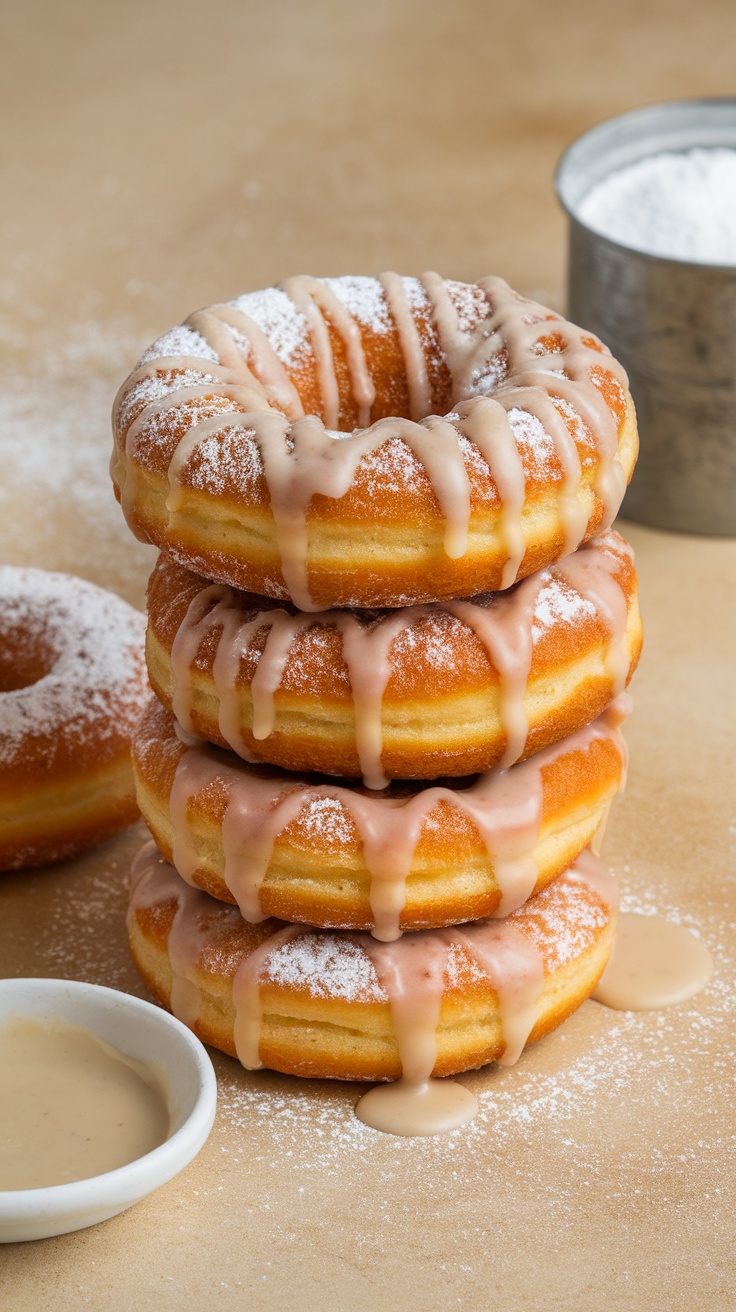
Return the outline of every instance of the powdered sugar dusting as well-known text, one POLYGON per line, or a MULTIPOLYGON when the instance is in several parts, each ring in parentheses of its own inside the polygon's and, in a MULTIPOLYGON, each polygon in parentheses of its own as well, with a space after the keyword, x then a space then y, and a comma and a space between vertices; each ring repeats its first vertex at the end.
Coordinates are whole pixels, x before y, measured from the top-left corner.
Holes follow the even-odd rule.
MULTIPOLYGON (((379 981, 371 961, 371 939, 364 933, 336 934, 322 931, 304 933, 274 948, 266 958, 265 976, 274 983, 296 989, 305 989, 315 997, 351 1000, 387 1000, 387 995, 379 981)), ((508 923, 522 927, 541 953, 547 970, 551 971, 574 960, 590 946, 611 915, 608 908, 591 896, 584 881, 564 874, 508 918, 508 923)), ((464 927, 462 932, 466 950, 452 939, 452 930, 447 930, 443 948, 445 981, 461 977, 464 970, 476 974, 480 966, 473 953, 473 940, 482 943, 488 922, 481 921, 464 927)), ((435 931, 419 931, 418 936, 410 936, 414 944, 426 937, 428 943, 435 941, 435 931)), ((400 959, 407 941, 400 940, 389 949, 400 959)), ((503 922, 491 921, 489 930, 494 937, 501 931, 503 922)))
POLYGON ((237 401, 229 397, 215 394, 183 399, 176 404, 158 410, 150 417, 143 417, 139 428, 131 430, 127 440, 126 455, 144 467, 156 468, 163 453, 165 459, 170 459, 179 442, 183 431, 189 432, 209 418, 239 411, 240 407, 237 401))
POLYGON ((336 798, 321 796, 311 796, 299 814, 299 821, 308 836, 335 847, 349 844, 353 837, 352 827, 347 817, 344 805, 336 798))
MULTIPOLYGON (((312 1189, 339 1169, 345 1189, 358 1188, 367 1167, 380 1174, 382 1191, 395 1188, 411 1199, 413 1183, 429 1187, 436 1169, 463 1193, 491 1187, 511 1204, 518 1195, 525 1211, 537 1203, 561 1222, 580 1216, 581 1198, 594 1187, 611 1202, 624 1197, 636 1208, 636 1194, 649 1185, 660 1200, 666 1177, 689 1172, 698 1160, 705 1165, 716 1193, 729 1177, 730 1125, 719 1108, 730 1107, 736 1003, 732 992, 733 954, 724 945, 721 915, 700 929, 719 962, 716 978, 698 999, 665 1012, 617 1013, 590 1002, 547 1041, 527 1051, 515 1068, 489 1067, 461 1078, 479 1097, 480 1111, 474 1122, 450 1134, 427 1139, 398 1139, 367 1129, 352 1115, 356 1089, 327 1084, 304 1085, 275 1076, 249 1077, 229 1064, 221 1083, 218 1141, 225 1153, 239 1155, 260 1129, 273 1145, 273 1162, 288 1162, 291 1181, 300 1179, 312 1189), (708 1124, 697 1119, 695 1110, 702 1102, 704 1079, 712 1104, 708 1124), (637 1107, 634 1121, 625 1109, 637 1107)), ((638 909, 641 899, 630 895, 622 900, 627 909, 638 909)), ((661 890, 651 890, 653 903, 661 907, 661 890)), ((415 1210, 418 1216, 427 1203, 423 1195, 415 1210)))
POLYGON ((345 277, 323 279, 324 284, 337 298, 344 307, 361 325, 377 335, 385 335, 391 330, 391 322, 382 285, 377 278, 357 276, 343 276, 345 277))
POLYGON ((322 998, 341 998, 346 1000, 385 1001, 386 996, 378 981, 372 964, 362 948, 348 935, 306 933, 279 947, 268 955, 265 971, 266 977, 274 983, 287 987, 307 990, 314 996, 322 998))
MULTIPOLYGON (((492 396, 507 378, 509 366, 507 351, 499 349, 497 353, 490 355, 479 368, 472 372, 469 391, 474 395, 485 396, 492 396)), ((519 414, 527 412, 518 411, 519 414)))
POLYGON ((145 407, 179 389, 213 384, 217 381, 207 372, 192 369, 162 371, 145 377, 136 382, 124 395, 118 409, 116 419, 120 433, 124 435, 130 424, 145 407))
POLYGON ((52 560, 57 569, 90 577, 135 599, 142 597, 154 550, 135 543, 113 495, 110 480, 110 407, 118 386, 140 346, 140 334, 134 336, 127 327, 88 320, 68 323, 61 341, 35 326, 33 344, 21 363, 7 357, 0 394, 0 458, 4 475, 0 481, 0 522, 4 525, 2 559, 20 565, 43 565, 52 560))
POLYGON ((490 471, 488 462, 477 446, 462 434, 458 434, 458 445, 463 457, 466 467, 474 472, 479 479, 486 481, 489 477, 490 471))
MULTIPOLYGON (((733 1072, 736 1065, 736 953, 731 887, 719 875, 711 885, 711 913, 699 911, 697 928, 716 960, 716 976, 696 998, 663 1012, 617 1013, 589 1001, 551 1036, 526 1051, 515 1067, 489 1066, 458 1078, 480 1099, 476 1120, 448 1134, 416 1140, 381 1134, 358 1122, 353 1107, 365 1085, 293 1078, 269 1071, 247 1072, 234 1060, 212 1051, 218 1082, 218 1113, 211 1136, 196 1163, 168 1186, 162 1216, 172 1228, 196 1226, 204 1213, 227 1244, 241 1243, 244 1225, 250 1237, 247 1264, 222 1275, 226 1307, 275 1287, 287 1259, 297 1267, 316 1252, 331 1252, 341 1225, 365 1275, 367 1306, 376 1270, 405 1271, 407 1232, 438 1258, 430 1273, 448 1281, 437 1300, 425 1282, 421 1306, 486 1307, 489 1216, 476 1200, 488 1198, 508 1237, 548 1236, 543 1251, 564 1268, 563 1301, 578 1312, 590 1304, 590 1263, 612 1260, 612 1229, 636 1247, 629 1272, 615 1268, 619 1302, 636 1309, 641 1304, 643 1260, 651 1233, 654 1249, 646 1271, 668 1274, 657 1312, 670 1308, 672 1288, 684 1288, 693 1248, 679 1257, 670 1235, 684 1223, 701 1251, 716 1259, 713 1277, 696 1262, 692 1297, 712 1294, 712 1307, 723 1306, 722 1255, 730 1252, 733 1211, 733 1072)), ((20 881, 5 878, 4 924, 22 938, 33 905, 33 932, 18 959, 17 973, 86 979, 148 997, 129 959, 124 932, 127 865, 142 836, 132 830, 66 867, 61 878, 31 872, 23 877, 25 911, 21 915, 11 893, 20 881)), ((682 872, 668 880, 666 866, 631 876, 637 887, 621 898, 625 910, 656 911, 690 924, 682 872)), ((528 1270, 507 1242, 493 1248, 493 1270, 501 1270, 515 1306, 527 1306, 528 1270)), ((309 1310, 324 1305, 324 1287, 313 1285, 309 1310)), ((411 1278, 422 1279, 418 1258, 411 1278)), ((298 1270, 289 1289, 300 1290, 298 1270)))
POLYGON ((200 439, 188 464, 188 480, 192 487, 223 494, 226 490, 245 500, 254 498, 258 482, 263 473, 263 464, 255 433, 249 429, 225 425, 214 434, 208 434, 200 439))
POLYGON ((247 360, 253 349, 252 344, 245 333, 241 332, 238 328, 228 322, 223 325, 228 331, 241 354, 247 360))
POLYGON ((394 640, 392 648, 393 660, 398 667, 404 664, 410 666, 420 652, 422 662, 440 674, 452 670, 456 657, 452 638, 464 625, 442 609, 422 616, 420 621, 409 625, 400 631, 394 640))
POLYGON ((138 368, 158 358, 171 357, 192 357, 206 359, 219 364, 219 357, 213 348, 202 335, 187 325, 180 325, 172 328, 159 338, 143 353, 138 363, 138 368))
POLYGON ((583 466, 594 462, 596 451, 595 440, 591 430, 567 399, 553 394, 550 399, 557 410, 565 418, 572 433, 576 444, 581 453, 583 466))
POLYGON ((276 286, 247 293, 236 298, 231 304, 254 321, 266 336, 279 359, 286 368, 295 368, 304 358, 309 349, 309 334, 306 318, 286 293, 276 286))
POLYGON ((476 284, 466 284, 451 280, 446 280, 445 285, 447 293, 455 311, 459 330, 463 333, 470 333, 490 315, 490 307, 483 289, 476 284))
POLYGON ((0 760, 6 767, 21 759, 28 739, 48 740, 48 762, 67 744, 80 744, 89 736, 91 724, 101 742, 121 733, 130 732, 143 707, 147 691, 143 662, 145 617, 117 597, 85 581, 46 571, 0 566, 0 627, 10 642, 36 642, 49 656, 50 670, 33 684, 0 694, 0 760))
POLYGON ((403 277, 402 282, 409 307, 414 314, 420 313, 427 316, 431 315, 431 302, 425 288, 419 279, 411 277, 403 277))
POLYGON ((581 897, 578 886, 563 876, 553 881, 536 899, 531 899, 514 912, 514 920, 521 928, 526 924, 532 931, 533 940, 542 953, 547 970, 554 971, 578 958, 594 943, 597 935, 609 921, 610 911, 602 903, 589 897, 581 897), (543 901, 543 915, 536 908, 543 901))
POLYGON ((427 477, 421 463, 407 444, 398 438, 390 438, 375 450, 364 456, 360 465, 361 470, 370 474, 372 482, 380 479, 382 494, 400 497, 413 490, 422 488, 427 477))
POLYGON ((562 624, 577 626, 584 617, 595 618, 596 612, 595 604, 575 590, 563 579, 545 570, 546 579, 538 593, 534 611, 534 617, 532 627, 532 640, 536 643, 553 628, 562 624))
POLYGON ((525 410, 514 407, 508 410, 508 418, 517 444, 530 465, 544 474, 551 475, 555 469, 556 455, 553 439, 536 416, 525 410))
MULTIPOLYGON (((640 1190, 650 1188, 661 1206, 663 1185, 701 1165, 696 1184, 717 1196, 731 1178, 733 1069, 735 1065, 736 1001, 731 984, 736 968, 735 936, 720 904, 696 926, 716 959, 716 975, 705 991, 690 1002, 663 1012, 617 1013, 590 1002, 549 1039, 526 1051, 515 1068, 488 1067, 460 1078, 479 1097, 480 1113, 473 1122, 446 1135, 423 1139, 403 1139, 374 1132, 356 1119, 352 1109, 361 1087, 336 1081, 304 1081, 267 1071, 247 1073, 234 1061, 213 1052, 218 1075, 218 1118, 205 1154, 216 1172, 217 1185, 198 1180, 200 1206, 208 1197, 214 1206, 224 1178, 240 1189, 243 1169, 259 1172, 259 1201, 251 1199, 254 1209, 265 1208, 271 1236, 285 1227, 284 1196, 326 1200, 335 1192, 335 1172, 339 1173, 341 1201, 372 1180, 392 1216, 400 1204, 413 1217, 426 1216, 427 1195, 440 1175, 443 1205, 448 1187, 459 1195, 491 1189, 511 1208, 517 1200, 524 1213, 538 1205, 561 1224, 580 1225, 581 1199, 594 1188, 614 1204, 625 1196, 634 1207, 640 1190), (704 1096, 711 1112, 705 1122, 701 1116, 704 1096)), ((63 878, 47 888, 52 902, 39 927, 27 972, 86 979, 146 996, 128 958, 124 940, 125 854, 140 845, 141 836, 135 830, 78 862, 63 878)), ((693 919, 679 909, 672 890, 661 881, 622 895, 622 909, 665 912, 686 924, 693 919)))

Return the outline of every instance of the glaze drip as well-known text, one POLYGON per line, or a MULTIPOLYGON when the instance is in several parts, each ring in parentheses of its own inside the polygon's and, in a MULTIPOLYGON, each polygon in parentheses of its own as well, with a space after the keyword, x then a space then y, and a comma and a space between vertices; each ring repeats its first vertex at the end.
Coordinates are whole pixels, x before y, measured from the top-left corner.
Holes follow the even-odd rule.
POLYGON ((393 440, 402 442, 426 471, 445 520, 444 547, 449 558, 460 559, 468 552, 473 519, 469 464, 471 447, 480 452, 500 502, 499 525, 506 551, 502 587, 509 587, 518 575, 529 541, 524 514, 525 476, 518 433, 508 414, 512 409, 538 419, 552 445, 561 474, 558 496, 566 552, 572 552, 588 534, 591 522, 606 528, 617 510, 627 481, 617 455, 618 421, 600 389, 602 371, 622 397, 627 380, 620 366, 595 340, 556 315, 516 295, 501 278, 485 278, 458 297, 459 284, 448 284, 434 273, 412 280, 387 272, 356 296, 353 279, 290 278, 271 294, 269 318, 261 292, 194 314, 174 342, 201 341, 200 355, 148 355, 126 382, 116 404, 118 447, 112 469, 127 514, 135 520, 126 478, 127 460, 143 460, 152 433, 185 403, 201 403, 202 413, 193 413, 169 464, 168 512, 172 520, 186 513, 185 473, 196 450, 226 426, 251 433, 259 451, 270 499, 286 592, 303 611, 316 610, 309 587, 309 506, 316 495, 340 500, 352 485, 362 460, 393 440), (372 419, 377 388, 368 367, 362 329, 384 333, 386 318, 396 327, 409 399, 409 417, 372 419), (306 352, 316 365, 321 414, 306 415, 295 384, 294 361, 306 352), (427 363, 430 330, 439 337, 440 363, 449 375, 450 411, 443 416, 431 412, 436 403, 427 363), (344 434, 331 331, 343 345, 358 427, 344 434), (146 399, 146 381, 165 375, 170 381, 161 394, 146 399), (127 398, 143 386, 142 403, 131 411, 127 398), (366 322, 365 305, 373 305, 373 322, 366 322), (274 339, 293 336, 288 349, 274 339))
POLYGON ((587 754, 598 740, 611 744, 619 756, 625 778, 626 748, 619 726, 630 710, 629 694, 622 694, 597 721, 561 743, 538 753, 509 770, 488 772, 465 789, 434 785, 404 797, 373 797, 331 783, 307 784, 283 774, 270 778, 228 764, 220 753, 204 744, 184 747, 177 762, 169 802, 174 833, 173 864, 187 882, 194 883, 200 860, 191 815, 192 802, 219 781, 228 794, 222 819, 223 879, 244 917, 253 924, 265 919, 259 894, 280 835, 313 805, 332 799, 355 825, 371 880, 370 899, 375 925, 373 936, 386 942, 398 939, 414 852, 431 815, 444 803, 470 819, 484 845, 502 897, 493 918, 503 918, 525 902, 535 888, 539 873, 534 854, 542 826, 543 772, 565 755, 587 754))
MULTIPOLYGON (((388 1003, 405 1084, 418 1095, 429 1084, 438 1063, 441 1046, 443 1001, 459 972, 475 969, 496 997, 501 1036, 496 1058, 509 1064, 517 1060, 535 1026, 546 975, 584 951, 616 910, 616 883, 589 851, 549 888, 535 899, 504 920, 412 934, 388 945, 361 933, 342 937, 272 921, 272 932, 227 968, 233 980, 236 1046, 240 1060, 251 1069, 261 1065, 260 1041, 263 1031, 262 984, 272 984, 316 996, 356 997, 388 1003), (559 896, 572 902, 567 912, 544 911, 559 896), (333 955, 320 956, 320 945, 333 949, 333 955), (579 910, 575 912, 577 886, 582 890, 579 910), (534 918, 539 914, 547 927, 539 929, 534 918), (319 969, 321 960, 330 961, 329 969, 319 969)), ((176 973, 195 985, 206 969, 200 927, 220 904, 184 883, 173 868, 162 861, 154 845, 148 843, 135 860, 131 876, 130 921, 143 909, 171 901, 175 907, 170 933, 176 938, 176 973)), ((231 907, 221 914, 238 915, 231 907)), ((178 991, 171 989, 172 1007, 178 991)))
POLYGON ((507 741, 500 768, 507 768, 524 755, 528 734, 527 694, 536 635, 544 629, 544 606, 550 587, 567 589, 606 624, 605 675, 611 680, 614 697, 624 689, 631 665, 627 646, 627 597, 617 576, 623 559, 631 560, 631 550, 617 534, 601 536, 555 565, 528 577, 509 592, 431 605, 407 607, 371 618, 348 611, 292 613, 278 607, 244 615, 237 596, 229 587, 208 586, 193 598, 172 646, 171 660, 174 680, 173 711, 184 728, 192 730, 190 708, 195 657, 208 636, 216 645, 213 676, 219 703, 219 730, 228 746, 246 760, 254 760, 243 717, 244 683, 240 673, 242 659, 257 634, 265 629, 266 637, 250 687, 253 739, 268 739, 277 724, 277 694, 292 645, 299 634, 315 624, 338 629, 352 692, 359 763, 366 786, 377 791, 388 783, 381 761, 383 747, 382 704, 391 673, 391 649, 396 638, 426 617, 445 611, 470 628, 480 642, 499 680, 501 720, 507 741))

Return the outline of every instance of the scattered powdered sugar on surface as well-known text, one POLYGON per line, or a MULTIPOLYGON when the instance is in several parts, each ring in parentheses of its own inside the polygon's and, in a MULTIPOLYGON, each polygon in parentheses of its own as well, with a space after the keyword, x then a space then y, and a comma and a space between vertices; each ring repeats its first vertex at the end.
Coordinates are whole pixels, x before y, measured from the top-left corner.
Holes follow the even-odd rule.
POLYGON ((235 344, 242 355, 247 360, 251 354, 253 347, 246 334, 242 332, 231 324, 228 323, 224 325, 231 336, 235 344))
POLYGON ((266 336, 277 356, 286 368, 296 368, 310 349, 310 341, 307 320, 289 296, 277 286, 243 294, 231 302, 234 307, 252 319, 266 336))
POLYGON ((53 559, 55 568, 92 577, 136 600, 142 596, 145 580, 151 569, 153 552, 134 541, 114 497, 109 470, 112 445, 110 412, 115 394, 135 357, 141 338, 125 327, 107 326, 91 320, 69 324, 63 340, 38 332, 34 352, 18 364, 7 353, 0 390, 0 458, 4 472, 0 485, 0 556, 12 563, 41 566, 53 559))
POLYGON ((284 685, 292 689, 307 692, 313 688, 315 663, 330 671, 330 676, 333 687, 348 690, 349 682, 347 670, 339 666, 335 667, 334 652, 330 630, 324 623, 314 622, 301 631, 305 641, 294 643, 289 653, 288 664, 284 678, 284 685))
POLYGON ((550 398, 556 409, 561 413, 568 423, 581 456, 581 464, 584 467, 596 461, 597 450, 594 435, 578 413, 568 400, 557 395, 550 398))
POLYGON ((186 325, 179 325, 172 328, 159 338, 143 353, 138 362, 138 368, 159 358, 172 357, 194 357, 206 359, 219 364, 219 358, 214 349, 200 333, 186 325))
POLYGON ((445 611, 425 614, 420 620, 402 629, 394 640, 392 650, 393 658, 396 664, 411 665, 417 653, 421 652, 422 663, 441 673, 452 668, 455 658, 453 643, 453 635, 463 625, 445 611))
POLYGON ((5 635, 36 637, 53 662, 52 668, 34 683, 0 695, 0 760, 6 765, 23 756, 27 739, 39 736, 48 741, 49 761, 61 743, 80 743, 89 735, 91 725, 101 744, 114 733, 131 729, 141 710, 148 692, 143 670, 145 617, 114 595, 80 579, 40 570, 1 566, 0 571, 0 628, 5 635), (48 737, 55 725, 57 733, 48 737))
POLYGON ((719 1166, 713 1152, 733 1154, 734 1139, 727 1122, 715 1114, 695 1138, 687 1107, 699 1103, 704 1090, 714 1098, 730 1099, 735 1001, 728 983, 728 960, 721 952, 720 971, 705 993, 674 1010, 644 1013, 619 1013, 586 1003, 593 1011, 594 1031, 581 1048, 574 1019, 509 1069, 493 1067, 461 1077, 480 1099, 480 1112, 473 1122, 450 1134, 427 1139, 396 1139, 365 1128, 351 1113, 359 1089, 314 1083, 302 1089, 293 1081, 247 1077, 233 1068, 221 1085, 219 1134, 224 1151, 238 1154, 260 1129, 268 1132, 276 1162, 287 1152, 292 1170, 309 1173, 361 1167, 368 1156, 375 1170, 424 1172, 429 1163, 449 1163, 465 1147, 458 1170, 467 1186, 478 1180, 503 1180, 504 1170, 498 1152, 513 1156, 514 1176, 505 1187, 520 1187, 520 1171, 527 1189, 541 1190, 555 1208, 577 1210, 577 1174, 564 1159, 573 1152, 578 1169, 603 1179, 612 1195, 631 1191, 630 1176, 683 1169, 705 1157, 717 1178, 719 1166), (637 1107, 637 1115, 614 1149, 611 1142, 612 1126, 626 1104, 637 1107), (646 1121, 665 1130, 646 1144, 646 1121), (688 1033, 686 1049, 677 1035, 688 1033))
POLYGON ((579 886, 568 881, 563 874, 538 895, 544 906, 543 920, 539 919, 534 900, 523 904, 514 914, 514 919, 518 925, 528 921, 532 929, 532 938, 542 953, 547 969, 555 970, 573 961, 592 943, 597 932, 607 923, 610 913, 601 902, 580 895, 579 886))
POLYGON ((486 459, 477 446, 464 435, 458 434, 458 446, 462 454, 466 467, 470 468, 480 479, 486 480, 489 476, 489 466, 486 459))
MULTIPOLYGON (((717 973, 706 989, 687 1003, 661 1012, 619 1013, 590 1002, 548 1038, 526 1051, 514 1067, 490 1066, 457 1078, 479 1097, 479 1113, 471 1123, 447 1134, 425 1138, 401 1138, 371 1130, 354 1116, 354 1104, 369 1085, 287 1077, 268 1070, 251 1072, 211 1049, 218 1077, 218 1113, 195 1173, 184 1173, 171 1187, 175 1206, 197 1216, 204 1207, 224 1240, 242 1238, 244 1225, 272 1253, 302 1253, 301 1245, 334 1245, 335 1224, 343 1222, 347 1241, 385 1261, 387 1237, 405 1225, 439 1234, 449 1278, 457 1279, 461 1267, 488 1269, 479 1259, 502 1219, 505 1234, 524 1236, 530 1225, 553 1227, 552 1257, 585 1241, 588 1250, 612 1224, 639 1242, 646 1226, 659 1216, 666 1227, 702 1223, 729 1252, 735 1138, 732 1110, 736 1036, 736 930, 716 889, 711 913, 698 916, 697 930, 714 955, 717 973)), ((147 997, 127 955, 124 925, 128 867, 142 836, 139 827, 66 866, 52 883, 44 873, 23 875, 25 895, 35 906, 33 941, 25 950, 25 972, 86 979, 147 997)), ((622 897, 622 907, 691 923, 676 889, 658 872, 622 897)))
POLYGON ((450 941, 447 947, 447 954, 445 962, 445 981, 449 988, 460 987, 469 980, 474 981, 481 981, 486 978, 483 970, 480 964, 473 955, 468 953, 459 941, 450 941))
MULTIPOLYGON (((188 434, 203 422, 216 416, 238 412, 240 408, 237 401, 229 397, 217 394, 177 399, 175 392, 172 398, 174 404, 158 410, 148 418, 144 418, 139 428, 132 428, 127 438, 126 449, 128 458, 134 458, 141 466, 156 468, 160 451, 169 455, 172 442, 172 434, 184 431, 188 434)), ((178 440, 173 438, 174 447, 178 446, 178 440)))
MULTIPOLYGON (((371 938, 363 933, 340 934, 308 931, 272 949, 263 966, 264 976, 273 982, 287 987, 308 989, 312 995, 323 998, 386 1000, 387 996, 370 960, 371 938)), ((590 945, 596 934, 607 922, 610 912, 597 898, 591 898, 586 886, 563 875, 513 914, 512 922, 525 926, 525 935, 539 950, 548 970, 555 970, 576 958, 590 945)), ((460 940, 454 940, 452 928, 447 931, 443 946, 445 978, 449 983, 468 970, 468 955, 471 972, 483 976, 481 957, 475 957, 474 943, 493 949, 494 940, 503 932, 498 921, 481 922, 462 926, 460 940)), ((418 942, 419 937, 409 936, 384 949, 400 963, 409 941, 418 942)), ((433 931, 421 931, 420 935, 432 942, 433 931)))
POLYGON ((324 284, 336 297, 347 311, 363 326, 378 335, 385 335, 391 330, 391 322, 388 311, 384 290, 378 279, 372 277, 356 276, 345 276, 336 278, 326 278, 322 280, 324 284))
POLYGON ((425 287, 419 279, 412 277, 403 277, 402 281, 409 308, 414 313, 420 313, 424 315, 431 315, 432 305, 425 287))

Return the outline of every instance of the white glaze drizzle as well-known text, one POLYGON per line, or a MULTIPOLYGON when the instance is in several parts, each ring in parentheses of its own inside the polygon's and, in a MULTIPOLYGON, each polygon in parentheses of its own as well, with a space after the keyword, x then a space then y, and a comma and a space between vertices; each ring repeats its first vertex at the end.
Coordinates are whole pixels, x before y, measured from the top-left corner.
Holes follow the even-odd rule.
POLYGON ((630 711, 630 695, 622 693, 599 719, 564 741, 540 752, 507 771, 494 770, 481 775, 466 789, 437 784, 406 797, 374 797, 331 783, 307 784, 282 773, 269 778, 233 765, 204 743, 184 748, 177 763, 169 799, 169 809, 174 832, 173 863, 186 882, 193 883, 199 862, 190 811, 193 801, 220 780, 228 794, 222 823, 223 879, 245 919, 255 924, 265 918, 259 895, 279 836, 311 803, 335 800, 354 823, 371 879, 370 899, 375 925, 373 936, 385 942, 401 937, 400 919, 406 902, 406 885, 416 848, 430 813, 443 802, 471 819, 486 849, 502 898, 492 918, 503 918, 528 900, 539 876, 534 854, 542 823, 543 771, 568 753, 588 753, 596 741, 607 740, 619 754, 624 785, 628 753, 619 727, 630 711))
POLYGON ((405 279, 393 272, 385 272, 379 279, 396 325, 402 352, 404 357, 409 397, 410 418, 417 421, 428 414, 432 403, 432 392, 427 369, 427 365, 418 326, 408 302, 405 279))
MULTIPOLYGON (((257 441, 269 490, 286 591, 302 610, 314 610, 308 578, 308 508, 316 494, 338 499, 346 494, 364 457, 394 438, 400 439, 425 468, 445 518, 445 553, 456 560, 466 553, 471 522, 470 484, 461 439, 472 441, 481 451, 501 500, 500 530, 507 550, 501 585, 511 586, 525 553, 523 470, 507 411, 516 407, 538 418, 551 438, 562 470, 559 504, 567 552, 574 550, 587 532, 593 501, 583 487, 580 457, 568 423, 551 398, 560 397, 590 432, 597 451, 593 488, 603 503, 603 528, 611 522, 623 493, 626 478, 617 457, 618 425, 593 379, 602 368, 626 386, 625 374, 614 359, 585 344, 583 331, 515 294, 500 278, 484 278, 478 285, 488 298, 488 314, 470 331, 465 331, 442 278, 428 273, 417 286, 425 292, 451 378, 452 418, 429 415, 432 401, 419 314, 407 295, 408 280, 387 273, 379 280, 403 350, 412 419, 384 419, 368 427, 375 393, 358 323, 338 295, 341 279, 288 278, 281 289, 304 316, 319 377, 323 417, 305 416, 288 371, 261 330, 239 305, 199 311, 189 322, 221 363, 206 362, 206 372, 214 381, 201 387, 175 387, 149 403, 119 437, 111 468, 127 514, 132 515, 136 483, 127 470, 156 415, 189 401, 217 396, 230 404, 226 412, 194 419, 170 462, 167 507, 172 519, 185 508, 184 472, 199 444, 226 425, 248 429, 257 441), (339 434, 339 394, 327 319, 344 344, 360 426, 350 435, 339 434), (463 404, 477 396, 477 379, 488 376, 488 362, 503 349, 508 357, 507 376, 480 408, 470 412, 463 404), (250 342, 248 358, 234 344, 234 330, 250 342), (551 344, 540 336, 540 325, 550 323, 551 344)), ((116 415, 131 387, 168 369, 205 372, 201 357, 152 357, 134 371, 116 400, 116 415)))
MULTIPOLYGON (((351 955, 363 953, 372 965, 375 979, 372 994, 389 1002, 404 1077, 416 1093, 431 1079, 437 1058, 441 1006, 453 958, 459 952, 475 961, 495 992, 500 1015, 503 1047, 499 1060, 508 1064, 517 1060, 534 1026, 545 977, 545 959, 533 936, 523 934, 513 916, 503 921, 483 921, 467 927, 419 932, 387 945, 360 933, 349 936, 351 955)), ((186 885, 160 857, 154 845, 149 843, 137 856, 132 870, 129 920, 133 923, 140 908, 174 899, 176 907, 171 933, 176 936, 179 970, 191 980, 200 957, 200 920, 212 915, 213 900, 186 885)), ((319 943, 319 932, 292 925, 279 928, 246 956, 237 968, 233 980, 236 1049, 242 1063, 252 1069, 262 1065, 259 1050, 262 1027, 261 983, 274 978, 273 959, 288 953, 291 942, 304 937, 319 943)), ((572 884, 591 890, 611 914, 617 903, 616 883, 589 851, 556 881, 557 888, 572 884)))
POLYGON ((551 567, 525 579, 511 592, 391 611, 370 625, 350 610, 290 614, 281 608, 265 609, 244 620, 236 595, 229 588, 208 586, 192 602, 171 648, 174 681, 173 710, 182 727, 191 730, 190 703, 194 658, 207 633, 219 631, 213 675, 220 706, 219 726, 225 742, 244 759, 254 759, 244 736, 242 683, 238 682, 241 658, 258 629, 269 630, 251 686, 254 738, 263 740, 272 733, 277 719, 274 696, 280 684, 291 646, 299 633, 315 624, 338 628, 351 683, 360 767, 367 787, 384 788, 388 780, 382 768, 382 701, 391 672, 391 646, 396 637, 424 617, 445 610, 469 627, 479 640, 500 680, 500 715, 507 741, 500 768, 506 768, 522 757, 528 733, 525 697, 533 655, 533 629, 538 598, 550 579, 561 580, 590 602, 610 630, 605 649, 605 669, 613 684, 613 696, 623 690, 630 665, 627 650, 627 599, 615 575, 623 557, 631 558, 631 550, 618 535, 603 535, 551 567))

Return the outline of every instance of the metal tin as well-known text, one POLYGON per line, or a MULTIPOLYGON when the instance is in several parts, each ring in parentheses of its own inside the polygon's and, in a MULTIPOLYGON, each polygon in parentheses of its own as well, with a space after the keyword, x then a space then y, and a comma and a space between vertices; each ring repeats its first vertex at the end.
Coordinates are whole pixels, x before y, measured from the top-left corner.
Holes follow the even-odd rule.
POLYGON ((569 216, 568 314, 571 320, 594 331, 627 369, 637 412, 641 446, 638 464, 623 507, 626 517, 661 527, 708 534, 736 535, 736 269, 661 257, 632 249, 599 234, 581 222, 576 211, 584 195, 608 174, 659 152, 718 146, 736 147, 736 97, 671 102, 638 109, 602 123, 574 142, 561 158, 555 178, 556 193, 569 216))

